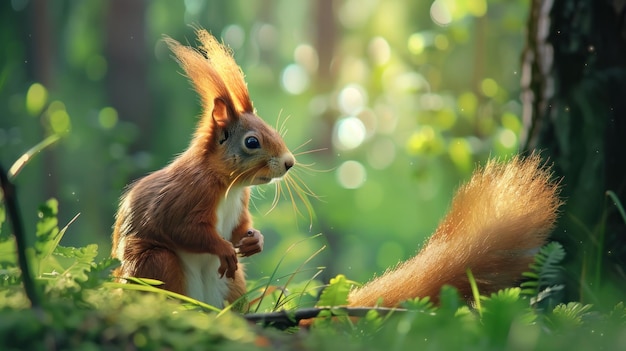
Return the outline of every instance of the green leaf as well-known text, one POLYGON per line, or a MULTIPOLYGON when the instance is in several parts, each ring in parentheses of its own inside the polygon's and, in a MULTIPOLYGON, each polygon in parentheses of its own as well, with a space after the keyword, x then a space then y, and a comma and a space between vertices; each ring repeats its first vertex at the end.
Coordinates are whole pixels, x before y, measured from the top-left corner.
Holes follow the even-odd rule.
POLYGON ((608 315, 608 318, 611 323, 611 324, 616 325, 626 326, 626 306, 623 302, 619 302, 608 315))
POLYGON ((59 233, 57 216, 58 212, 58 201, 53 198, 47 201, 39 207, 38 214, 39 219, 36 225, 36 240, 34 246, 37 256, 41 258, 45 258, 52 254, 60 238, 59 233))
POLYGON ((343 306, 347 305, 348 301, 348 295, 351 288, 355 283, 349 280, 343 275, 339 274, 334 278, 331 279, 329 285, 323 290, 320 298, 317 304, 318 308, 320 306, 343 306))
POLYGON ((535 306, 541 303, 543 307, 549 308, 555 294, 561 291, 562 287, 559 283, 562 279, 562 270, 560 263, 565 256, 565 251, 560 243, 556 242, 551 242, 540 249, 540 250, 535 256, 534 261, 530 266, 531 271, 523 273, 523 276, 529 279, 520 285, 522 294, 531 296, 531 305, 535 306))
POLYGON ((504 346, 509 337, 510 331, 514 326, 528 326, 535 320, 536 316, 528 306, 527 300, 521 300, 521 288, 505 288, 494 293, 489 297, 483 297, 483 311, 481 321, 491 340, 499 346, 504 346))
POLYGON ((9 177, 13 179, 18 175, 23 168, 27 164, 32 160, 34 156, 38 154, 46 148, 54 143, 59 140, 61 136, 57 134, 54 134, 49 136, 30 149, 16 160, 10 168, 8 174, 9 177))
POLYGON ((50 280, 49 288, 58 289, 76 289, 80 290, 81 283, 85 282, 90 278, 88 274, 95 265, 94 260, 97 255, 98 246, 94 244, 79 248, 58 246, 55 248, 54 255, 41 261, 41 265, 42 275, 50 280), (50 267, 57 267, 51 270, 50 267))
POLYGON ((12 240, 0 241, 0 267, 16 267, 17 265, 16 244, 14 239, 12 240))
POLYGON ((583 319, 588 315, 592 305, 588 304, 583 304, 579 302, 570 302, 569 304, 558 304, 546 318, 547 324, 553 328, 553 330, 564 330, 583 325, 583 319))
POLYGON ((422 298, 418 297, 413 299, 405 300, 401 305, 402 308, 406 308, 407 310, 424 312, 428 313, 436 310, 436 308, 431 300, 429 296, 427 296, 422 298))
POLYGON ((149 292, 169 297, 180 300, 205 309, 217 312, 222 311, 218 308, 213 306, 181 294, 176 293, 149 285, 130 284, 124 283, 108 282, 103 284, 105 287, 114 289, 118 288, 126 290, 131 290, 138 291, 149 292))
POLYGON ((448 313, 453 315, 458 309, 464 305, 461 301, 459 296, 458 291, 455 287, 448 285, 444 285, 440 292, 440 311, 444 312, 447 311, 448 313))
POLYGON ((129 281, 140 285, 147 286, 152 286, 156 287, 161 286, 164 284, 162 281, 156 279, 146 278, 128 277, 124 278, 129 281))

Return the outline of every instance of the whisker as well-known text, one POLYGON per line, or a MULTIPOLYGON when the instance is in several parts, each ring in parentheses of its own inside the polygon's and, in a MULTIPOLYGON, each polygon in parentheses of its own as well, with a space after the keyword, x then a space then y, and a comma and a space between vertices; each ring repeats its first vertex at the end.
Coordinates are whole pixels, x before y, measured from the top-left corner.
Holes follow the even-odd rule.
POLYGON ((275 185, 275 191, 273 199, 269 210, 265 213, 266 215, 268 214, 276 208, 279 202, 281 191, 281 186, 282 188, 281 182, 276 182, 275 185))
MULTIPOLYGON (((237 181, 237 180, 250 171, 252 171, 249 169, 242 172, 233 179, 229 184, 226 190, 225 195, 224 197, 227 198, 230 190, 234 186, 237 181)), ((230 174, 232 175, 234 172, 230 174)))
POLYGON ((306 195, 316 198, 316 199, 319 198, 311 188, 304 182, 300 176, 297 171, 303 171, 305 170, 295 169, 294 172, 289 174, 290 181, 293 183, 293 182, 297 183, 302 184, 302 185, 298 187, 305 191, 306 195))
POLYGON ((274 129, 278 131, 279 130, 279 126, 281 117, 283 110, 281 109, 278 113, 274 127, 274 129))
MULTIPOLYGON (((294 153, 294 156, 297 156, 319 152, 328 150, 328 148, 317 148, 319 149, 315 149, 303 151, 296 153, 294 153)), ((295 151, 302 146, 306 145, 304 144, 299 147, 293 150, 295 151)))
POLYGON ((297 186, 297 190, 304 192, 305 195, 312 197, 319 200, 321 198, 307 185, 297 173, 295 173, 290 175, 290 180, 293 184, 297 186))
POLYGON ((292 207, 296 216, 302 216, 302 214, 297 207, 295 203, 295 199, 291 188, 290 185, 291 178, 289 177, 288 177, 284 179, 287 192, 286 190, 287 195, 288 194, 292 204, 292 207))
POLYGON ((289 177, 286 182, 289 195, 292 201, 292 205, 297 215, 304 216, 300 211, 296 205, 294 196, 292 195, 295 194, 304 204, 309 216, 310 221, 309 224, 309 230, 312 230, 314 215, 313 209, 308 197, 300 186, 293 178, 289 177), (290 188, 293 187, 294 191, 290 188))
POLYGON ((289 116, 287 116, 282 122, 281 119, 283 111, 282 109, 281 109, 278 114, 274 128, 284 140, 284 138, 286 134, 286 131, 285 126, 286 122, 289 118, 289 116))
POLYGON ((252 182, 256 177, 259 172, 261 172, 262 169, 261 168, 257 169, 254 173, 250 178, 250 185, 252 185, 252 182))
POLYGON ((317 164, 313 163, 309 163, 311 164, 296 164, 292 170, 293 173, 301 174, 305 174, 309 176, 314 176, 314 173, 325 173, 330 172, 335 170, 337 168, 323 169, 317 169, 312 167, 317 164))
POLYGON ((294 153, 301 148, 307 145, 313 141, 313 139, 309 139, 293 149, 292 152, 293 153, 294 153))
POLYGON ((293 184, 297 189, 298 191, 307 196, 315 199, 322 202, 322 198, 313 191, 309 186, 304 183, 300 177, 295 176, 293 180, 292 179, 293 184))
MULTIPOLYGON (((283 121, 279 128, 278 129, 280 135, 284 138, 286 135, 288 131, 287 126, 286 128, 288 120, 291 118, 291 115, 288 115, 283 121)), ((281 111, 282 113, 282 110, 281 111)))

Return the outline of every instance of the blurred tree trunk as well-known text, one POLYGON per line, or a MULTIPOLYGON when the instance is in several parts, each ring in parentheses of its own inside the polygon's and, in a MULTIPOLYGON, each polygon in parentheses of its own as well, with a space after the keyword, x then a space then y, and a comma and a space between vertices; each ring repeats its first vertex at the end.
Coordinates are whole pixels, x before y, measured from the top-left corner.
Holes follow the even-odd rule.
POLYGON ((544 157, 555 164, 555 175, 562 178, 562 198, 566 201, 554 239, 564 244, 567 252, 566 264, 567 272, 565 299, 601 303, 608 294, 626 290, 626 227, 616 205, 605 193, 612 190, 626 206, 626 0, 533 0, 528 24, 527 45, 523 55, 523 74, 522 78, 526 150, 541 150, 544 157))
MULTIPOLYGON (((333 6, 333 0, 319 0, 310 4, 313 8, 311 12, 314 13, 314 43, 318 57, 318 70, 312 82, 316 85, 316 91, 322 94, 328 94, 333 90, 336 83, 336 75, 333 71, 333 62, 337 57, 336 47, 340 29, 338 25, 333 6)), ((337 265, 337 260, 332 259, 336 253, 333 248, 346 247, 342 240, 343 236, 335 230, 331 224, 319 218, 318 225, 328 241, 327 259, 323 264, 327 267, 320 278, 327 281, 341 270, 337 265)), ((326 150, 319 153, 320 155, 331 156, 332 144, 332 130, 337 117, 337 113, 328 107, 319 117, 321 121, 314 132, 312 149, 326 150)))
POLYGON ((142 1, 110 0, 108 4, 106 55, 108 59, 107 92, 112 105, 118 112, 120 119, 132 122, 138 129, 137 138, 129 151, 133 153, 151 149, 153 122, 154 118, 151 113, 147 74, 148 70, 146 57, 145 42, 145 11, 146 2, 142 1))

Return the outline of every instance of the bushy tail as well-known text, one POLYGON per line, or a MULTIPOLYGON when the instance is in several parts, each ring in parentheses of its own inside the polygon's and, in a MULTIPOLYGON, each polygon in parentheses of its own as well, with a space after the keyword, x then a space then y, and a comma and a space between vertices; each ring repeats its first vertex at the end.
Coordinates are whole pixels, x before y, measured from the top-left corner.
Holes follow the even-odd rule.
POLYGON ((468 183, 461 186, 452 202, 450 210, 433 235, 418 254, 363 286, 352 291, 349 296, 349 306, 396 306, 399 302, 412 298, 429 296, 436 301, 441 287, 445 284, 455 286, 463 297, 472 296, 466 272, 467 268, 471 270, 483 295, 515 284, 532 261, 533 255, 540 246, 544 245, 549 232, 553 229, 560 203, 558 196, 558 184, 551 180, 549 168, 543 165, 540 157, 534 154, 526 158, 517 157, 504 164, 491 161, 482 169, 475 172, 468 183))

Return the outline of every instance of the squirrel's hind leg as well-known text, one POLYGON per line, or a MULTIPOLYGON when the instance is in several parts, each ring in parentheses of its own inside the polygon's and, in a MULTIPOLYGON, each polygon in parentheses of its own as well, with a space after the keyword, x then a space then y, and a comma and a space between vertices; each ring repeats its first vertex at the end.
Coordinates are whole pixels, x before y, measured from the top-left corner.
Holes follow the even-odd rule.
POLYGON ((142 248, 129 254, 131 245, 126 246, 126 252, 122 261, 122 265, 118 270, 118 277, 122 278, 126 277, 145 278, 155 279, 165 283, 159 287, 173 292, 185 295, 186 291, 185 277, 182 265, 180 259, 175 253, 168 249, 156 246, 148 248, 142 248))

